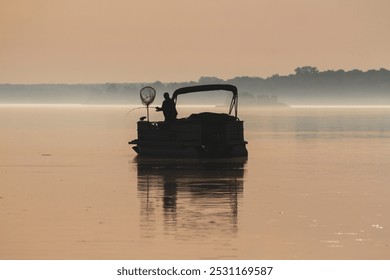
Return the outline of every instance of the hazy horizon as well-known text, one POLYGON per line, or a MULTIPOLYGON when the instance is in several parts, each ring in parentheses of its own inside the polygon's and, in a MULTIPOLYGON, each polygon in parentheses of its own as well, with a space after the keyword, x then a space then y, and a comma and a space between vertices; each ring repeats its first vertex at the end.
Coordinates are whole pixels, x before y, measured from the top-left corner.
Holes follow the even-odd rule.
POLYGON ((180 81, 175 81, 163 82, 159 80, 149 81, 131 81, 115 82, 109 81, 95 82, 87 83, 89 82, 71 83, 72 82, 64 83, 57 82, 43 83, 0 83, 0 85, 23 86, 39 86, 46 85, 50 86, 65 85, 73 86, 82 85, 108 85, 112 84, 119 85, 147 85, 155 84, 170 85, 176 85, 196 83, 202 84, 217 83, 230 83, 234 80, 247 79, 258 79, 267 80, 275 78, 288 78, 299 75, 296 69, 309 68, 315 69, 318 72, 314 74, 324 74, 329 72, 333 72, 335 74, 340 74, 340 72, 347 73, 347 74, 356 71, 360 72, 362 74, 367 74, 372 71, 377 72, 381 71, 390 72, 390 67, 389 69, 381 67, 374 69, 370 69, 364 70, 357 68, 348 70, 344 69, 324 69, 320 70, 316 68, 318 67, 305 65, 306 66, 298 66, 289 73, 284 74, 278 73, 274 73, 266 77, 264 76, 251 76, 239 75, 229 78, 222 78, 218 76, 212 76, 202 75, 197 78, 192 80, 180 81))
POLYGON ((266 0, 220 1, 215 0, 183 1, 174 0, 160 1, 124 1, 61 0, 57 1, 39 0, 31 2, 19 0, 2 0, 0 16, 0 83, 25 84, 65 83, 69 84, 153 82, 160 81, 165 83, 191 81, 203 76, 217 76, 223 79, 229 79, 239 76, 269 77, 274 74, 286 75, 292 73, 297 66, 314 65, 321 71, 343 69, 347 71, 354 69, 365 71, 371 69, 390 68, 390 39, 386 35, 390 20, 386 13, 390 7, 390 2, 383 0, 331 0, 327 1, 289 0, 270 1, 266 0))
MULTIPOLYGON (((320 72, 315 66, 297 67, 294 75, 283 76, 277 75, 265 79, 258 77, 239 77, 229 80, 223 80, 216 77, 202 77, 197 82, 173 83, 165 83, 157 82, 144 84, 138 83, 71 84, 39 84, 35 85, 15 84, 0 84, 0 103, 7 104, 23 104, 27 103, 46 104, 139 104, 139 90, 146 85, 154 87, 157 92, 157 100, 162 101, 162 93, 167 92, 172 93, 179 88, 203 84, 210 84, 227 83, 234 84, 240 91, 240 104, 248 106, 256 104, 264 106, 307 105, 376 105, 390 104, 390 71, 385 69, 363 72, 359 70, 347 71, 328 71, 320 72)), ((221 99, 221 94, 212 94, 205 92, 194 95, 186 96, 186 104, 204 104, 209 101, 215 104, 230 104, 230 99, 225 97, 221 99)))

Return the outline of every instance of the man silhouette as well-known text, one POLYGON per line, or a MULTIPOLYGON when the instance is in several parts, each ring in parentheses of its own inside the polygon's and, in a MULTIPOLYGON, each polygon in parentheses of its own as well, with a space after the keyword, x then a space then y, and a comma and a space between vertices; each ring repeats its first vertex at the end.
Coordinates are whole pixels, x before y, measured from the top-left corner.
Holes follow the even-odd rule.
POLYGON ((165 121, 166 122, 174 121, 176 119, 177 115, 178 114, 176 110, 175 103, 170 97, 168 92, 165 92, 164 95, 164 99, 165 99, 162 104, 162 107, 156 107, 156 111, 162 111, 164 115, 165 121))

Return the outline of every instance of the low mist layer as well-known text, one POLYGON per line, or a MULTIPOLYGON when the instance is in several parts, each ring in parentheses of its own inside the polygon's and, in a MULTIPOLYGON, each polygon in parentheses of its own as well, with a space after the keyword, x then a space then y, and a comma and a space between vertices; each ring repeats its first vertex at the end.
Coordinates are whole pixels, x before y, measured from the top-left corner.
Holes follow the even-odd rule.
MULTIPOLYGON (((158 81, 150 83, 116 83, 94 84, 42 84, 38 85, 6 84, 0 84, 0 104, 27 104, 31 103, 38 104, 141 104, 139 97, 139 90, 144 86, 148 85, 154 87, 157 91, 156 102, 160 102, 164 92, 172 92, 181 87, 203 84, 222 83, 234 84, 239 90, 240 105, 269 106, 300 105, 390 105, 390 71, 386 69, 364 71, 356 70, 349 71, 339 70, 335 71, 331 70, 320 72, 316 67, 306 66, 296 68, 294 74, 283 76, 276 74, 269 78, 253 77, 236 77, 232 79, 224 80, 217 77, 202 77, 197 81, 193 81, 177 83, 163 83, 158 81)), ((180 100, 181 104, 205 104, 212 103, 218 105, 224 105, 229 101, 229 97, 209 93, 205 94, 194 94, 180 100)))

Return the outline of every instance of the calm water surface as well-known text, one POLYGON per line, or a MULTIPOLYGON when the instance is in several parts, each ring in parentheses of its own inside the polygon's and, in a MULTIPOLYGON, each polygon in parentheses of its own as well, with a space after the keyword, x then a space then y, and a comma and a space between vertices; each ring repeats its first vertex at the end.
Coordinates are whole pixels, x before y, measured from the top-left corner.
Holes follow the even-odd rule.
MULTIPOLYGON (((248 160, 145 160, 137 158, 127 143, 136 137, 136 121, 144 112, 123 107, 19 106, 0 106, 0 259, 390 259, 390 109, 348 108, 333 108, 241 109, 239 116, 244 120, 249 152, 248 160)), ((182 117, 191 111, 188 107, 179 111, 182 117)), ((158 120, 162 117, 153 111, 151 117, 158 120)))

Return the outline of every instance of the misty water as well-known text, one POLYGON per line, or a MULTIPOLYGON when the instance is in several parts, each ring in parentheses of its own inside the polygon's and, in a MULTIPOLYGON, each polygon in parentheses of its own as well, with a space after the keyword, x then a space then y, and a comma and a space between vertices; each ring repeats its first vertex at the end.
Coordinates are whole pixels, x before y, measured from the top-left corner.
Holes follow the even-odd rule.
MULTIPOLYGON (((136 121, 146 113, 143 109, 130 112, 127 106, 7 106, 0 106, 0 259, 388 259, 390 255, 390 109, 368 108, 240 108, 239 116, 244 122, 249 154, 248 160, 201 160, 139 159, 127 143, 136 137, 136 121)), ((191 113, 191 108, 179 108, 179 118, 191 113)), ((160 114, 151 111, 151 119, 163 119, 160 114)))

